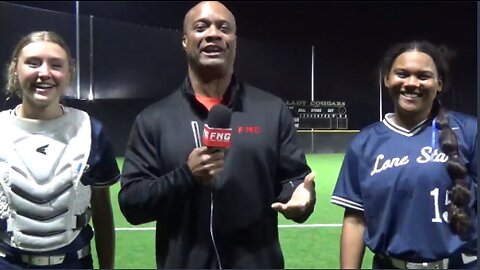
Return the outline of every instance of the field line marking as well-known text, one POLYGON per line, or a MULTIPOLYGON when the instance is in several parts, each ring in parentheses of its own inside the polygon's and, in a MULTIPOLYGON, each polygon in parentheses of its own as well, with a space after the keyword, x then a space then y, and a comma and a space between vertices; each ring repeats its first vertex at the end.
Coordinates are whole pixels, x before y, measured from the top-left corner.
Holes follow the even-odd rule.
MULTIPOLYGON (((289 225, 280 225, 277 227, 282 228, 317 228, 321 227, 328 228, 340 227, 343 225, 341 224, 293 224, 289 225)), ((155 227, 133 227, 129 228, 115 228, 115 231, 151 231, 155 230, 155 227)))
POLYGON ((289 225, 280 225, 277 227, 282 228, 309 228, 326 227, 342 227, 342 224, 293 224, 289 225))

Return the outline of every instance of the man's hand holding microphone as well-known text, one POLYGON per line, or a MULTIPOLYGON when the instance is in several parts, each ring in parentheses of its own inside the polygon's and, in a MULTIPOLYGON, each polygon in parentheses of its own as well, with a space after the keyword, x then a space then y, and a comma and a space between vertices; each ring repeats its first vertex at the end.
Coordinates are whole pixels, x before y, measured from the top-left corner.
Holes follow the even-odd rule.
POLYGON ((231 112, 227 107, 221 104, 219 104, 212 107, 210 111, 203 131, 202 140, 203 146, 194 149, 190 154, 187 161, 189 167, 196 180, 203 185, 210 185, 216 175, 222 171, 224 163, 224 159, 226 151, 230 146, 232 133, 232 129, 230 128, 231 112))

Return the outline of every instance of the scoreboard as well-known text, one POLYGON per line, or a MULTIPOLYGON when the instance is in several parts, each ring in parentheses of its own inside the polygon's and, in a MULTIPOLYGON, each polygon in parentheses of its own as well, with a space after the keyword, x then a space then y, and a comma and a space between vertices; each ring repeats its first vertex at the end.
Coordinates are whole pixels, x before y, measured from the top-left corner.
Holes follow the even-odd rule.
POLYGON ((345 101, 323 101, 287 100, 285 102, 293 117, 295 125, 298 129, 348 129, 348 116, 345 101))

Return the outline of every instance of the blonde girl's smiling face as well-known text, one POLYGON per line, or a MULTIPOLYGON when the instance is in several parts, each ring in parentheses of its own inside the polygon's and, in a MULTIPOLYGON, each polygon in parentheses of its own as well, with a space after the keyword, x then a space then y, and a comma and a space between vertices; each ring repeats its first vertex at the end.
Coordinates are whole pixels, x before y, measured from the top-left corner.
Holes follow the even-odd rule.
POLYGON ((66 51, 62 47, 55 43, 47 41, 36 41, 25 46, 21 51, 18 57, 17 66, 16 70, 20 87, 22 93, 23 105, 46 107, 53 105, 58 104, 63 93, 70 82, 71 77, 69 63, 66 51))

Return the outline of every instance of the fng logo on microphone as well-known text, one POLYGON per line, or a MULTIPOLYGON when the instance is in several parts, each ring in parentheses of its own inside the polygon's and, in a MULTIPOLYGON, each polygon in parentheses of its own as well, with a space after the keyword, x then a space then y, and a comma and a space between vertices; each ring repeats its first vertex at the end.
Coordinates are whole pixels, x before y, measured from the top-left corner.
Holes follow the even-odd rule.
POLYGON ((227 142, 229 142, 231 138, 231 133, 221 132, 217 132, 213 131, 209 132, 208 130, 204 130, 204 138, 210 141, 227 142))
POLYGON ((205 125, 204 132, 203 130, 202 143, 206 146, 210 146, 228 148, 230 147, 231 141, 232 129, 228 128, 211 128, 207 126, 209 125, 205 125))

